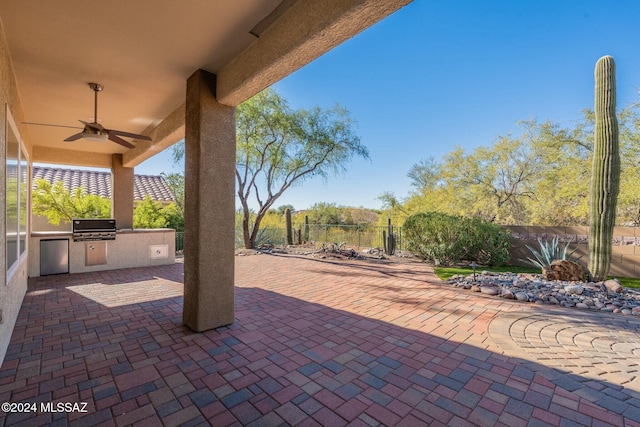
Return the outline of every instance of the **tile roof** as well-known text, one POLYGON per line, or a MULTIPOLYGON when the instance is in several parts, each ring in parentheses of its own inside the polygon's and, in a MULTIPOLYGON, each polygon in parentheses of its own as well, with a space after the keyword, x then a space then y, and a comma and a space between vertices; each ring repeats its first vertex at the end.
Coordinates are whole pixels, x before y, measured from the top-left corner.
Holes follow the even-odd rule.
MULTIPOLYGON (((58 181, 63 181, 65 189, 72 191, 79 187, 83 187, 87 190, 88 194, 94 194, 107 198, 111 198, 111 172, 106 172, 82 170, 63 169, 37 166, 33 166, 33 188, 35 188, 35 183, 36 179, 46 179, 52 184, 58 181)), ((143 200, 146 195, 150 196, 152 200, 163 202, 171 202, 175 201, 175 197, 163 177, 156 175, 134 175, 134 200, 143 200)))

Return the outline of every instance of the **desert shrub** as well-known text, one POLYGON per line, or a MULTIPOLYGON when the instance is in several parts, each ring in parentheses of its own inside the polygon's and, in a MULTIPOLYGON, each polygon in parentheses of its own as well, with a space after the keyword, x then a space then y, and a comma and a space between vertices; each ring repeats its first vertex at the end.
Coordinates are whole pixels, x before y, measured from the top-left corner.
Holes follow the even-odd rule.
POLYGON ((569 243, 568 242, 564 245, 559 245, 558 235, 556 236, 550 241, 545 241, 538 239, 540 250, 539 252, 535 249, 528 245, 525 245, 527 249, 531 252, 535 259, 528 257, 527 260, 519 260, 531 265, 543 269, 551 265, 554 260, 566 260, 577 263, 582 257, 572 257, 577 248, 570 252, 568 252, 569 243))
POLYGON ((403 235, 408 249, 421 258, 437 265, 453 265, 465 261, 475 261, 481 264, 492 265, 502 264, 509 261, 510 234, 500 226, 483 220, 479 218, 469 218, 433 212, 414 214, 406 220, 403 226, 403 235))

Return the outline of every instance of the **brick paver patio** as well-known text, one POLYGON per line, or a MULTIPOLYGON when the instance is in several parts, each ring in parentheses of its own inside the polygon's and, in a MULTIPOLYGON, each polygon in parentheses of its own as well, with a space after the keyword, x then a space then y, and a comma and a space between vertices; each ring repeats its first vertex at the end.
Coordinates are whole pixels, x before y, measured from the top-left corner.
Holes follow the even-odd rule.
POLYGON ((638 377, 640 354, 640 323, 637 318, 587 313, 519 303, 455 290, 439 284, 431 269, 419 263, 317 260, 287 255, 236 256, 236 321, 232 326, 197 334, 182 326, 182 263, 162 267, 32 278, 0 375, 0 402, 29 403, 36 412, 0 414, 3 425, 149 425, 362 426, 391 425, 510 426, 640 426, 640 385, 638 377), (86 412, 53 412, 49 402, 86 403, 86 412))

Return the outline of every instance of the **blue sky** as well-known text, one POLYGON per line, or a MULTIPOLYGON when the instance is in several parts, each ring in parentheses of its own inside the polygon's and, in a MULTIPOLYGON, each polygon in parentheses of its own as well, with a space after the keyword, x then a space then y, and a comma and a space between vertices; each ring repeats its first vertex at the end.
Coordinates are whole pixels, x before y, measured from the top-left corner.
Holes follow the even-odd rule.
MULTIPOLYGON (((495 0, 416 0, 411 4, 276 84, 275 88, 296 108, 307 108, 316 105, 329 108, 338 103, 349 110, 358 123, 357 133, 370 152, 370 160, 353 159, 346 173, 328 180, 313 179, 287 191, 274 205, 292 204, 296 209, 304 209, 318 202, 380 209, 379 195, 388 190, 403 198, 411 190, 407 173, 413 164, 430 156, 439 158, 458 145, 470 150, 478 146, 492 144, 500 134, 518 133, 517 122, 526 119, 550 120, 568 126, 581 118, 581 110, 593 105, 593 69, 598 58, 606 54, 614 56, 617 66, 618 108, 637 100, 640 83, 640 1, 547 0, 525 1, 495 0)), ((137 167, 135 173, 152 174, 171 171, 173 167, 169 153, 165 151, 137 167)))

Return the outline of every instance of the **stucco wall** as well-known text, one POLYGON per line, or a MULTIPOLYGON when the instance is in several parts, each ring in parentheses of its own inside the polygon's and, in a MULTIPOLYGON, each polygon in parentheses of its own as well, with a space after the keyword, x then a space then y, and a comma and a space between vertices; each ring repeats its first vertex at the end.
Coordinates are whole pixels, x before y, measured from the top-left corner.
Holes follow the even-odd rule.
MULTIPOLYGON (((539 249, 538 238, 544 240, 551 240, 554 236, 558 236, 560 242, 570 242, 569 251, 576 249, 574 257, 583 256, 578 262, 586 267, 588 260, 588 240, 589 228, 584 226, 564 227, 520 226, 507 226, 513 236, 511 253, 512 259, 511 263, 515 265, 528 265, 519 260, 532 256, 530 252, 524 245, 528 245, 537 250, 539 249)), ((614 232, 610 276, 640 278, 640 228, 628 227, 615 227, 614 232)))
POLYGON ((71 223, 63 222, 61 221, 58 226, 50 224, 47 218, 43 216, 32 214, 31 217, 31 232, 48 231, 52 231, 69 232, 73 229, 71 223))
MULTIPOLYGON (((5 216, 6 196, 5 170, 6 162, 6 145, 7 119, 6 110, 9 109, 18 127, 18 131, 26 146, 27 151, 30 157, 31 151, 28 137, 28 131, 23 124, 24 120, 21 105, 18 97, 17 88, 3 29, 0 26, 0 174, 1 180, 0 203, 0 229, 3 235, 6 228, 5 216)), ((5 237, 0 239, 0 254, 3 270, 0 279, 0 362, 4 359, 10 339, 27 287, 27 270, 28 260, 23 261, 16 272, 8 282, 6 272, 6 254, 5 237)))

